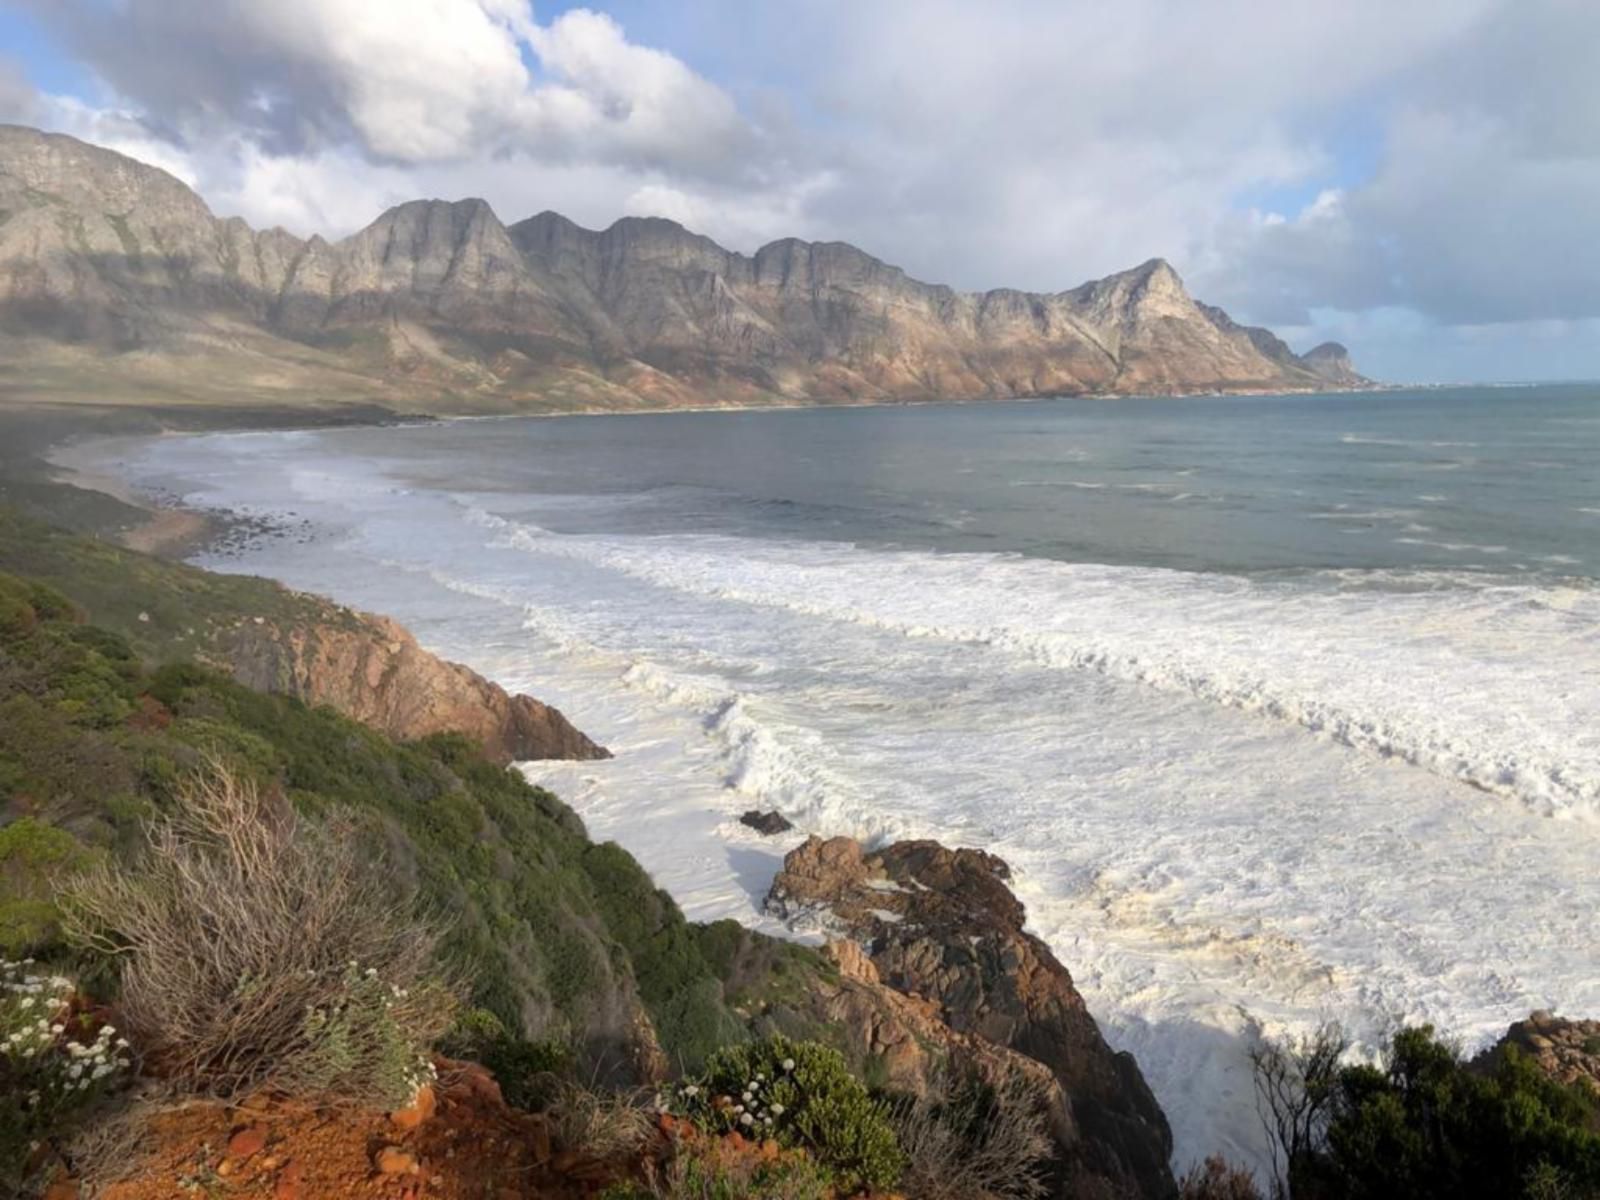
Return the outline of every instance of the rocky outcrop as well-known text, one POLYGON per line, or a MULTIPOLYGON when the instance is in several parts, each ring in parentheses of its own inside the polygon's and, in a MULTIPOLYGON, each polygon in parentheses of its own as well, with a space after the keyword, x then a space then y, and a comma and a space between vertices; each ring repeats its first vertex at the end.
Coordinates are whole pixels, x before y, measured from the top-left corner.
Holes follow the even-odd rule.
POLYGON ((1320 378, 1337 387, 1358 387, 1370 385, 1370 381, 1356 372, 1346 347, 1336 342, 1327 342, 1318 345, 1304 355, 1302 361, 1320 378))
POLYGON ((486 756, 499 763, 535 759, 601 759, 610 754, 570 724, 559 711, 527 696, 513 695, 464 666, 442 660, 422 648, 408 631, 389 618, 331 609, 325 621, 285 623, 266 618, 244 620, 219 633, 215 644, 222 664, 241 683, 254 689, 291 695, 311 705, 326 705, 402 741, 441 732, 460 732, 482 746, 486 756))
POLYGON ((1514 1046, 1529 1056, 1543 1072, 1562 1083, 1586 1087, 1600 1099, 1600 1020, 1577 1020, 1562 1018, 1543 1010, 1532 1013, 1528 1019, 1513 1024, 1495 1046, 1483 1056, 1486 1060, 1503 1047, 1514 1046))
POLYGON ((1024 931, 1025 909, 1008 888, 1009 870, 1002 860, 978 850, 950 850, 930 841, 902 842, 870 854, 851 838, 812 839, 789 854, 767 897, 767 909, 791 922, 817 922, 859 944, 883 983, 930 1006, 928 1011, 958 1034, 1021 1054, 1048 1068, 1062 1089, 1071 1136, 1068 1160, 1072 1196, 1169 1196, 1175 1191, 1168 1164, 1173 1144, 1167 1122, 1132 1057, 1109 1048, 1066 971, 1043 942, 1024 931))
POLYGON ((233 400, 240 385, 289 392, 335 388, 346 398, 379 394, 394 407, 494 410, 529 406, 622 407, 785 401, 834 402, 1149 392, 1308 390, 1365 383, 1329 346, 1303 359, 1267 331, 1244 326, 1192 298, 1163 259, 1059 293, 963 292, 922 282, 848 244, 780 240, 745 256, 660 218, 627 218, 594 232, 549 211, 507 227, 483 200, 408 202, 338 244, 216 218, 192 191, 163 171, 67 137, 0 125, 0 330, 24 336, 12 351, 117 376, 122 390, 177 372, 186 393, 233 400))

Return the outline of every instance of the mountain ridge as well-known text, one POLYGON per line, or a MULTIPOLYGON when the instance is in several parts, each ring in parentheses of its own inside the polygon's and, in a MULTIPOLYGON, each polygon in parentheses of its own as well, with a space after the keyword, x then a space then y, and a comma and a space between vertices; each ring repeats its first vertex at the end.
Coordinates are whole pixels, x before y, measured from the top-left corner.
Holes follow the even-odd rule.
POLYGON ((220 217, 171 173, 63 135, 0 125, 0 331, 27 342, 11 348, 13 360, 121 374, 121 386, 176 384, 198 397, 232 386, 368 398, 381 393, 399 408, 473 411, 788 403, 844 403, 1102 394, 1317 390, 1368 385, 1341 352, 1298 356, 1270 331, 1245 326, 1194 298, 1164 258, 1059 292, 963 291, 922 281, 848 243, 779 238, 745 255, 663 217, 626 217, 593 231, 549 210, 507 225, 483 198, 407 200, 338 242, 220 217))

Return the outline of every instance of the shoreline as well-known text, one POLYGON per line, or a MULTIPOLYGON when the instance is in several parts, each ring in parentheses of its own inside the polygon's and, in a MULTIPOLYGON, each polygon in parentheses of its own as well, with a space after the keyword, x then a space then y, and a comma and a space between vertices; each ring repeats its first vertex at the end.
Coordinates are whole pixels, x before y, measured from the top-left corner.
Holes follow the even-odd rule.
MULTIPOLYGON (((573 804, 600 838, 615 838, 630 850, 694 920, 759 915, 759 899, 750 885, 773 868, 781 849, 728 825, 735 814, 662 782, 688 756, 667 742, 660 758, 639 763, 629 745, 620 746, 631 765, 556 764, 533 775, 573 804), (650 777, 669 811, 643 814, 636 801, 644 789, 618 785, 616 773, 629 770, 636 777, 650 777), (654 822, 660 834, 641 837, 641 826, 654 822)), ((1241 1070, 1233 1026, 1224 1022, 1185 1026, 1188 1016, 1177 1017, 1136 1004, 1139 993, 1121 991, 1116 962, 1138 952, 1141 943, 1118 939, 1117 930, 1101 930, 1091 908, 1086 922, 1078 910, 1062 906, 1045 876, 1029 876, 1026 862, 1013 892, 1028 905, 1031 930, 1045 936, 1065 963, 1081 972, 1080 984, 1101 1027, 1119 1048, 1131 1050, 1165 1084, 1157 1093, 1178 1112, 1188 1091, 1184 1078, 1204 1078, 1208 1088, 1225 1089, 1241 1070)), ((469 661, 509 688, 545 696, 541 674, 529 674, 525 683, 468 657, 488 652, 476 642, 471 649, 434 647, 446 656, 469 661)), ((1259 934, 1248 932, 1238 940, 1218 944, 1220 953, 1243 955, 1241 971, 1251 963, 1259 934)), ((380 590, 383 601, 362 606, 393 612, 402 601, 390 591, 380 590)), ((702 724, 683 718, 684 746, 703 735, 702 724)), ((1289 1010, 1263 1007, 1256 1011, 1269 1028, 1289 1010)), ((975 845, 969 836, 939 834, 940 840, 951 847, 975 845)), ((614 745, 604 726, 584 721, 584 728, 614 745)), ((1213 1125, 1230 1137, 1239 1132, 1218 1118, 1213 1125)), ((1189 1133, 1188 1149, 1213 1140, 1189 1133)), ((1160 937, 1168 926, 1154 923, 1151 936, 1160 937)), ((501 644, 513 644, 517 633, 502 635, 501 644)), ((747 804, 742 795, 727 806, 747 804)), ((1209 1021, 1212 1010, 1196 1010, 1209 1021)), ((1549 1001, 1542 995, 1528 1006, 1549 1001)))
POLYGON ((179 504, 162 504, 135 491, 126 480, 108 471, 96 456, 96 448, 103 451, 108 442, 122 441, 139 435, 106 435, 102 437, 76 438, 52 445, 39 456, 49 467, 54 481, 64 486, 101 493, 147 515, 143 520, 113 535, 125 549, 180 561, 201 550, 226 530, 226 520, 213 513, 179 504))
POLYGON ((32 458, 44 465, 52 483, 105 496, 148 515, 133 526, 95 531, 113 537, 128 549, 181 560, 219 538, 228 528, 228 517, 175 503, 165 504, 133 491, 123 480, 103 469, 103 449, 111 442, 212 435, 318 431, 333 428, 383 428, 513 420, 651 416, 686 414, 754 414, 849 409, 957 407, 997 404, 1037 404, 1078 401, 1108 403, 1123 400, 1180 400, 1221 396, 1311 398, 1358 393, 1408 390, 1408 385, 1379 384, 1372 386, 1289 391, 1223 390, 1158 393, 1101 392, 1035 396, 807 401, 751 404, 572 409, 484 413, 409 411, 362 404, 354 411, 336 406, 315 407, 250 405, 234 411, 221 406, 68 406, 20 403, 0 405, 0 433, 12 422, 33 420, 57 427, 24 450, 23 461, 32 458), (155 421, 154 428, 101 431, 92 427, 112 414, 126 422, 155 421), (175 428, 161 421, 182 417, 186 427, 175 428))

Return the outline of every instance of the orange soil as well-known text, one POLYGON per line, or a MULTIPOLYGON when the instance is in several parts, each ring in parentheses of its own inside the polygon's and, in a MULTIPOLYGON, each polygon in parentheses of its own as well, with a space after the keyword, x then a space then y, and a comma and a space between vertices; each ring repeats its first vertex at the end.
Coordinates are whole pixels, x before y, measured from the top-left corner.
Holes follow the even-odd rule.
POLYGON ((389 1115, 255 1100, 236 1106, 198 1103, 154 1117, 147 1133, 137 1174, 104 1190, 105 1200, 171 1200, 184 1197, 261 1197, 276 1200, 322 1200, 325 1196, 394 1200, 572 1200, 589 1195, 627 1169, 552 1151, 544 1118, 508 1108, 489 1074, 469 1064, 451 1064, 437 1089, 437 1113, 406 1129, 420 1113, 389 1115))

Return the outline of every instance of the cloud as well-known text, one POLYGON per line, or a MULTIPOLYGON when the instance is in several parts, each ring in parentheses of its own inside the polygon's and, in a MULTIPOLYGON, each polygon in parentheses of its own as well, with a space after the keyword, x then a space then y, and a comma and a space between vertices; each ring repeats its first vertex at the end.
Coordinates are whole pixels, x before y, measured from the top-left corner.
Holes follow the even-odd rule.
POLYGON ((730 98, 669 54, 632 44, 612 18, 579 8, 539 26, 521 0, 164 0, 127 0, 111 8, 97 0, 33 0, 38 9, 125 102, 177 142, 198 146, 243 135, 277 157, 313 156, 352 146, 374 161, 413 165, 514 153, 548 161, 610 161, 712 175, 735 169, 752 133, 730 98))
POLYGON ((1303 321, 1313 307, 1356 311, 1381 306, 1407 306, 1445 324, 1469 327, 1600 318, 1600 241, 1595 235, 1600 203, 1600 73, 1594 70, 1593 47, 1600 43, 1600 7, 1557 0, 1530 0, 1500 7, 1415 68, 1385 125, 1381 158, 1372 176, 1286 219, 1268 220, 1262 213, 1224 218, 1202 280, 1221 299, 1266 320, 1303 321))
POLYGON ((519 126, 539 144, 564 146, 569 158, 593 154, 634 165, 716 175, 755 151, 756 131, 743 120, 731 98, 671 55, 630 43, 617 23, 608 16, 580 9, 569 11, 548 26, 533 28, 527 37, 545 73, 546 83, 528 93, 518 110, 519 126))
POLYGON ((0 56, 0 122, 27 124, 39 118, 39 95, 20 65, 7 57, 0 56))

